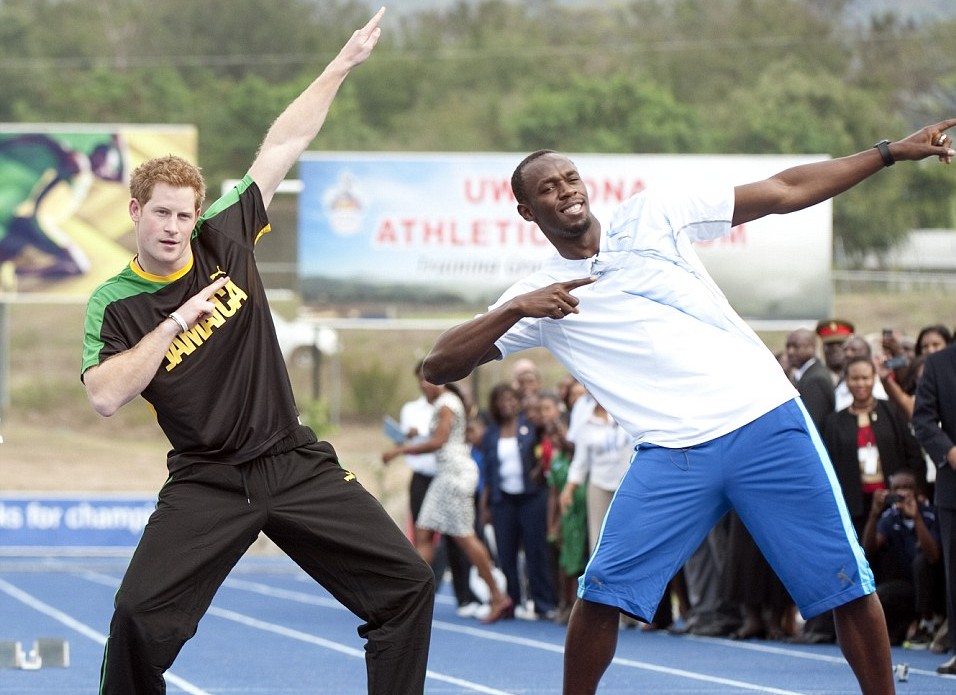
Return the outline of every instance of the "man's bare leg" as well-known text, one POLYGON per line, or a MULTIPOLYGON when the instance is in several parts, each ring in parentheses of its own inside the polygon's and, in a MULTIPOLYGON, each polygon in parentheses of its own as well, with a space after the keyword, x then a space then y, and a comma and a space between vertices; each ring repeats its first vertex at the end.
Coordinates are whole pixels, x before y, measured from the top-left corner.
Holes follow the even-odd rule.
POLYGON ((604 672, 613 658, 617 645, 619 621, 619 611, 616 607, 578 599, 572 610, 567 631, 564 658, 564 680, 563 691, 564 695, 593 695, 604 672))
POLYGON ((863 695, 892 695, 895 691, 888 633, 882 608, 875 592, 834 609, 834 619, 838 641, 845 657, 858 681, 863 695))

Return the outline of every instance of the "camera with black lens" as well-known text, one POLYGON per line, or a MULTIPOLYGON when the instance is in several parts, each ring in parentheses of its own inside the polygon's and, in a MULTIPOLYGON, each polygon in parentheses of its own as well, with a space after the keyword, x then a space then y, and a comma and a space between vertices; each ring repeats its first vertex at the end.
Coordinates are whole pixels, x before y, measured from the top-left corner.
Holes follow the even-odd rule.
POLYGON ((898 503, 902 500, 902 495, 890 493, 885 498, 885 503, 886 507, 890 507, 898 503))

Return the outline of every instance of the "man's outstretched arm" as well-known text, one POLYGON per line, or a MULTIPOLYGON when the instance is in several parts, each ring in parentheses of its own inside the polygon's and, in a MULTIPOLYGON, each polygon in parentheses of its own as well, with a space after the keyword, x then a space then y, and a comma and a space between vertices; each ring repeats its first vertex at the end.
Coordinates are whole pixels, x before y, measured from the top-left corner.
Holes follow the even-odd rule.
POLYGON ((522 318, 548 318, 559 320, 572 313, 578 313, 578 298, 570 293, 574 289, 593 282, 595 278, 588 277, 554 284, 515 297, 492 310, 469 321, 449 329, 439 337, 423 364, 423 374, 428 383, 441 384, 457 381, 467 376, 479 365, 499 357, 500 353, 494 343, 522 318))
POLYGON ((379 24, 385 11, 383 6, 364 27, 355 31, 336 56, 316 79, 282 112, 269 129, 248 172, 260 189, 264 202, 267 207, 278 186, 291 168, 316 136, 324 123, 331 104, 345 79, 353 68, 361 64, 369 57, 381 34, 379 24))
MULTIPOLYGON (((855 155, 793 167, 764 180, 735 187, 734 225, 754 220, 770 214, 783 214, 809 207, 844 192, 887 166, 880 151, 873 146, 855 155)), ((888 151, 891 161, 920 160, 933 156, 948 164, 956 155, 952 139, 944 132, 956 125, 956 117, 925 127, 905 138, 888 144, 888 151)))

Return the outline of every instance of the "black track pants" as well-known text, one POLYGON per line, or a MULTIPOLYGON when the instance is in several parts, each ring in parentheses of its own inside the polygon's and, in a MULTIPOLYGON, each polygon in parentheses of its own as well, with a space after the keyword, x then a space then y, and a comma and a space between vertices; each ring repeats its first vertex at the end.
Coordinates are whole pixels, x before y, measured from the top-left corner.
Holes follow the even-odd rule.
POLYGON ((195 634, 197 625, 228 573, 262 531, 333 596, 363 621, 358 633, 365 639, 369 694, 411 695, 423 692, 430 635, 435 582, 432 571, 374 497, 340 466, 333 448, 327 442, 312 442, 240 465, 196 464, 173 474, 160 493, 157 509, 151 516, 118 591, 102 668, 101 695, 149 695, 166 693, 163 673, 170 667, 185 642, 195 634))

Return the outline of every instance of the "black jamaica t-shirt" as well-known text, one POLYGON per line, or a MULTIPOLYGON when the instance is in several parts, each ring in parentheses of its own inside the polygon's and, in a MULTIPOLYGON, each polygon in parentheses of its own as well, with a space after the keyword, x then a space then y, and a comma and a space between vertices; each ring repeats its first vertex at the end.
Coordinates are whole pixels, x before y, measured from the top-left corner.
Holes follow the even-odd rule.
POLYGON ((298 416, 286 368, 279 348, 270 311, 254 257, 254 245, 270 228, 259 189, 248 175, 236 187, 213 204, 199 219, 191 241, 193 258, 188 266, 170 277, 155 276, 142 271, 134 262, 94 291, 87 306, 82 371, 134 346, 175 310, 219 276, 228 275, 231 281, 213 297, 216 308, 212 315, 174 339, 158 371, 142 394, 156 413, 158 422, 173 447, 168 459, 170 473, 194 462, 242 463, 260 455, 298 426, 298 416))

